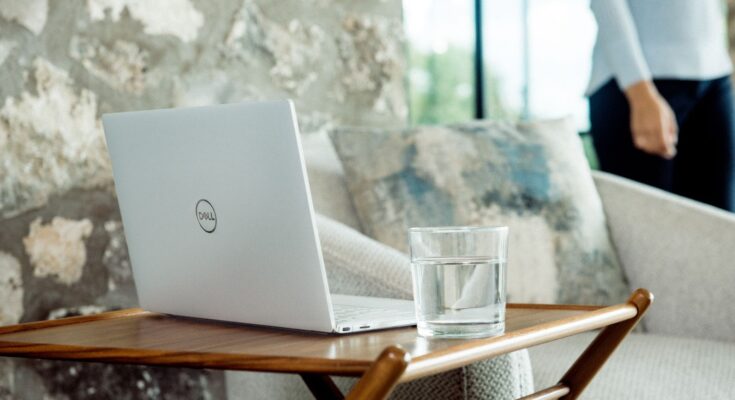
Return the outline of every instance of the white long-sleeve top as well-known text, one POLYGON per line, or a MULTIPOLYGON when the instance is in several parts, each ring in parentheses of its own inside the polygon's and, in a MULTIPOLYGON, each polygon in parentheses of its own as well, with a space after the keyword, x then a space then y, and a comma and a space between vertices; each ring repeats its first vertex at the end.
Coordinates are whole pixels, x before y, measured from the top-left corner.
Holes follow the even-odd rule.
POLYGON ((591 94, 611 78, 615 78, 619 86, 623 89, 636 82, 653 78, 705 80, 725 76, 733 71, 727 49, 723 0, 591 0, 591 7, 598 25, 598 32, 593 54, 592 70, 587 93, 591 94))

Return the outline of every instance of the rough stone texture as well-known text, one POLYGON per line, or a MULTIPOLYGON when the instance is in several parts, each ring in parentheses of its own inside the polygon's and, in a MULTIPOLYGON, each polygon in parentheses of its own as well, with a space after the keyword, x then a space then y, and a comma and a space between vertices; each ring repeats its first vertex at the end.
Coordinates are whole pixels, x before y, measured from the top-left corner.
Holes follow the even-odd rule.
POLYGON ((155 35, 169 34, 177 37, 184 42, 189 42, 195 40, 204 21, 202 13, 197 10, 189 0, 158 0, 153 2, 144 0, 86 0, 90 19, 95 20, 104 20, 108 14, 114 22, 120 20, 122 12, 126 10, 132 18, 142 23, 146 34, 155 35))
MULTIPOLYGON (((132 276, 123 272, 130 270, 126 252, 119 249, 125 244, 120 238, 122 234, 119 211, 112 189, 72 189, 64 194, 52 196, 46 206, 0 221, 0 246, 5 257, 13 257, 19 264, 23 291, 22 302, 23 312, 20 322, 46 319, 54 310, 94 305, 110 309, 134 306, 137 302, 135 297, 132 276), (59 276, 74 276, 64 269, 48 268, 50 274, 37 276, 32 256, 36 251, 52 253, 52 257, 43 254, 37 258, 51 258, 50 264, 57 266, 75 264, 71 271, 76 271, 76 263, 82 261, 83 265, 77 269, 82 272, 77 279, 63 279, 59 276), (26 239, 30 237, 35 241, 49 243, 28 253, 26 239), (73 245, 66 255, 58 251, 65 246, 68 239, 73 245), (87 256, 79 257, 81 243, 87 256), (116 282, 114 290, 110 289, 109 280, 116 282), (37 231, 31 233, 34 223, 37 231)), ((8 262, 0 263, 3 271, 7 271, 8 262)))
POLYGON ((221 372, 178 369, 105 364, 39 361, 32 364, 27 371, 46 378, 45 390, 50 398, 89 399, 207 399, 224 397, 224 387, 222 381, 216 378, 221 372))
POLYGON ((66 190, 75 186, 87 187, 108 182, 111 176, 104 140, 100 133, 101 126, 97 116, 97 96, 87 89, 75 90, 67 73, 42 58, 37 58, 33 63, 34 94, 27 90, 17 97, 8 97, 0 111, 0 146, 2 150, 4 168, 0 172, 0 217, 9 216, 46 203, 49 194, 66 190))
MULTIPOLYGON (((404 94, 393 86, 384 84, 391 81, 392 77, 399 76, 404 67, 400 61, 400 48, 390 35, 401 35, 388 20, 377 18, 349 16, 343 20, 343 32, 339 39, 339 55, 346 70, 341 81, 348 92, 380 93, 373 104, 373 110, 382 113, 386 112, 405 115, 404 94)), ((345 94, 340 92, 338 98, 344 98, 345 94)))
POLYGON ((0 16, 8 20, 15 21, 38 36, 43 30, 46 24, 48 9, 48 0, 26 0, 22 1, 12 0, 0 0, 0 16))
POLYGON ((245 62, 255 54, 249 52, 247 45, 247 40, 257 45, 250 50, 260 50, 266 53, 272 59, 273 65, 269 71, 270 77, 279 87, 301 95, 317 78, 317 70, 325 34, 317 24, 311 24, 307 26, 297 19, 291 20, 285 27, 266 17, 254 1, 250 0, 245 0, 233 18, 229 31, 226 37, 223 50, 226 56, 234 57, 241 61, 245 62))
POLYGON ((0 40, 0 66, 3 66, 2 65, 10 54, 10 53, 16 46, 15 42, 4 40, 0 40))
POLYGON ((23 313, 23 289, 20 263, 16 258, 11 255, 4 252, 0 251, 0 326, 14 324, 19 321, 23 313))
MULTIPOLYGON (((268 1, 264 0, 74 0, 51 2, 44 0, 0 0, 0 241, 0 324, 23 322, 137 306, 137 301, 123 229, 113 189, 111 170, 100 123, 101 113, 234 102, 246 99, 293 98, 303 133, 308 134, 341 125, 393 126, 404 123, 407 113, 403 85, 401 2, 309 0, 268 1)), ((222 372, 0 359, 0 398, 222 398, 224 381, 222 372)))
POLYGON ((123 287, 131 282, 132 272, 123 229, 121 221, 111 220, 104 223, 104 228, 110 239, 104 251, 102 259, 102 263, 107 270, 108 276, 108 288, 109 292, 114 292, 123 287))
POLYGON ((141 94, 145 86, 145 72, 148 53, 140 49, 136 43, 120 40, 114 42, 111 48, 103 45, 94 38, 86 38, 73 36, 70 45, 70 56, 79 62, 93 75, 113 88, 126 92, 137 94, 141 94))
POLYGON ((0 400, 11 400, 14 392, 14 382, 13 378, 15 374, 15 365, 13 361, 9 359, 0 359, 0 400))
MULTIPOLYGON (((399 2, 373 3, 366 0, 348 4, 314 1, 269 2, 264 0, 172 0, 153 3, 133 0, 51 1, 44 28, 36 36, 21 25, 17 17, 0 21, 0 57, 5 58, 0 76, 0 148, 6 168, 0 169, 0 217, 8 217, 44 204, 50 195, 81 186, 86 188, 108 185, 112 178, 98 116, 103 112, 232 102, 247 99, 291 97, 295 100, 303 132, 321 131, 337 125, 402 125, 408 112, 404 101, 400 6, 399 2)), ((25 15, 39 19, 42 12, 30 6, 36 3, 4 2, 0 4, 0 15, 25 15)))
POLYGON ((86 261, 86 249, 84 241, 91 233, 93 227, 89 220, 74 221, 58 217, 54 217, 50 224, 42 225, 39 217, 31 223, 29 234, 23 240, 26 252, 34 269, 34 277, 54 276, 59 282, 69 285, 79 280, 82 275, 82 268, 86 261))

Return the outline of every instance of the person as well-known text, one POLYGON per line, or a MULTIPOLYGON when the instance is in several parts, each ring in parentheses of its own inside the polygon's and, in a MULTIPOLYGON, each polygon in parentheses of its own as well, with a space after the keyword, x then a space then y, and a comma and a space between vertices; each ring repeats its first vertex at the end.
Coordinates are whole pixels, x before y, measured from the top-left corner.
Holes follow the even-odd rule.
POLYGON ((598 25, 598 34, 593 52, 592 71, 588 89, 592 137, 601 170, 628 178, 731 211, 735 211, 734 177, 735 133, 732 86, 730 80, 732 68, 726 45, 724 6, 722 0, 591 0, 591 8, 598 25))

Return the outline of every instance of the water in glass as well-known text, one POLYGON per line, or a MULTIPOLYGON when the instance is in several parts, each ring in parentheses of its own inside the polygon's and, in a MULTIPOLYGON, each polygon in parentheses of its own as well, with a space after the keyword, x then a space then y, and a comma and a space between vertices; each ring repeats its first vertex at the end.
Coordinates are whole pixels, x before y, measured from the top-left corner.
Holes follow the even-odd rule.
POLYGON ((504 332, 505 310, 505 283, 506 263, 505 259, 471 256, 460 257, 430 257, 416 258, 412 261, 414 292, 416 296, 417 322, 419 334, 423 336, 463 337, 469 338, 496 335, 504 332))

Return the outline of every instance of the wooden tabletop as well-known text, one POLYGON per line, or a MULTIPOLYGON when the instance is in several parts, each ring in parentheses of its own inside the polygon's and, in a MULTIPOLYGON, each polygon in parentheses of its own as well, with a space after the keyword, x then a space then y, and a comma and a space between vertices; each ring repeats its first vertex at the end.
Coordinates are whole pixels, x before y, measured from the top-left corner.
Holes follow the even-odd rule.
POLYGON ((105 313, 96 315, 30 323, 0 328, 0 355, 22 357, 221 369, 308 373, 323 373, 352 376, 362 375, 383 350, 392 345, 401 346, 410 356, 411 362, 400 381, 407 381, 435 373, 439 370, 450 370, 479 360, 620 322, 635 317, 638 311, 634 305, 622 304, 605 308, 580 306, 509 304, 507 310, 505 335, 482 339, 428 339, 417 336, 415 327, 344 335, 326 335, 169 316, 133 309, 105 313))

